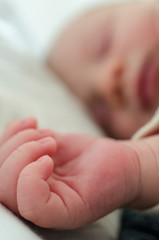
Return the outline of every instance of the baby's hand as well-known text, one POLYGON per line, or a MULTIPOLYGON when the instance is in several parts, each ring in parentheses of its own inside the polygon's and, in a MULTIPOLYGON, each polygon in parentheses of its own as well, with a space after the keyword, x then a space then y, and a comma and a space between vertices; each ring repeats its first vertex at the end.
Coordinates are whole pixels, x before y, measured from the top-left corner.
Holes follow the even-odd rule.
POLYGON ((57 144, 57 151, 54 156, 54 166, 51 158, 47 156, 41 158, 37 161, 33 161, 22 170, 18 179, 17 195, 18 209, 21 215, 25 218, 42 227, 70 229, 76 228, 89 223, 105 215, 124 204, 126 204, 134 198, 137 191, 139 174, 135 158, 130 149, 125 145, 119 142, 109 139, 101 139, 83 135, 62 135, 56 134, 55 137, 57 144), (133 174, 136 174, 135 179, 133 174))
POLYGON ((53 228, 73 229, 94 221, 99 218, 122 206, 127 205, 135 207, 149 207, 159 202, 158 185, 158 164, 159 160, 158 141, 159 137, 157 136, 136 142, 126 141, 119 141, 82 135, 68 134, 66 135, 54 134, 49 130, 37 130, 35 119, 29 119, 28 121, 14 122, 7 128, 0 141, 0 201, 13 211, 19 214, 28 220, 42 227, 53 228), (58 148, 56 152, 56 142, 58 148), (50 157, 54 154, 53 159, 50 157))
MULTIPOLYGON (((158 136, 137 142, 127 141, 118 141, 106 138, 97 138, 85 135, 71 134, 63 135, 55 134, 55 138, 57 143, 57 151, 53 157, 54 163, 49 156, 40 157, 38 161, 30 161, 29 151, 29 145, 23 145, 23 151, 28 149, 25 158, 27 163, 31 162, 22 170, 18 179, 17 194, 18 210, 23 217, 42 227, 70 229, 76 228, 94 221, 120 207, 126 205, 133 207, 142 208, 151 206, 159 202, 158 185, 158 170, 157 166, 159 161, 158 142, 158 136)), ((34 149, 37 160, 36 150, 37 144, 34 149)))
POLYGON ((38 159, 43 156, 47 155, 52 156, 56 150, 56 145, 52 131, 48 129, 37 129, 37 124, 35 118, 27 118, 29 119, 19 120, 10 123, 6 128, 0 140, 0 202, 5 205, 14 212, 18 214, 19 212, 17 202, 18 193, 17 190, 17 184, 19 176, 22 170, 30 163, 38 159))

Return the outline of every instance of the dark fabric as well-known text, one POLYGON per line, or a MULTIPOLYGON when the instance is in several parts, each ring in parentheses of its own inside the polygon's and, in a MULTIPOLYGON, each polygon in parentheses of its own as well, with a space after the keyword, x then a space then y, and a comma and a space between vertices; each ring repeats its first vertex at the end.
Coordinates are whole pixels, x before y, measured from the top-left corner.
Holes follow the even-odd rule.
POLYGON ((123 212, 121 220, 121 225, 120 232, 118 240, 159 240, 159 217, 157 216, 152 216, 144 214, 141 214, 137 212, 129 210, 123 210, 123 212))

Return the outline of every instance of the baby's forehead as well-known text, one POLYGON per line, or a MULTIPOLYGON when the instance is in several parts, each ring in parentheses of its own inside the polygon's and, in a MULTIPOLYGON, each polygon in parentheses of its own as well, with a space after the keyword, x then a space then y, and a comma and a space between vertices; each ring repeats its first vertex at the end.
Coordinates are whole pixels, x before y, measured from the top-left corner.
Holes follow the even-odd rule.
MULTIPOLYGON (((120 18, 126 14, 126 17, 129 16, 129 12, 132 12, 133 9, 144 7, 147 3, 149 1, 145 0, 124 0, 120 1, 116 0, 110 0, 114 2, 110 4, 106 1, 105 3, 94 6, 84 12, 73 19, 69 24, 65 26, 65 29, 60 36, 58 40, 63 40, 69 42, 66 40, 75 39, 79 43, 78 39, 83 37, 88 34, 90 27, 96 29, 97 27, 96 28, 96 23, 109 24, 111 25, 113 19, 113 24, 119 20, 118 17, 120 18)), ((155 0, 150 0, 148 4, 154 5, 155 0)), ((134 19, 130 18, 130 21, 134 19)))
POLYGON ((101 4, 97 5, 93 7, 88 10, 87 10, 79 17, 84 19, 84 18, 93 16, 99 13, 104 13, 106 14, 110 12, 110 11, 117 10, 115 11, 122 9, 124 6, 124 8, 139 7, 143 6, 147 4, 152 4, 157 2, 159 0, 110 0, 107 1, 101 4))

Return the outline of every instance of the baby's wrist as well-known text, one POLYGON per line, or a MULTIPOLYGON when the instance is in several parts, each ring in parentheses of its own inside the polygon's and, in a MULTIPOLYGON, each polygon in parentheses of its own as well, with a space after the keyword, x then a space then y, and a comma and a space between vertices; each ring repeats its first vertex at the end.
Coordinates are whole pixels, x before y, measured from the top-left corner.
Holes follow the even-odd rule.
POLYGON ((138 189, 135 197, 132 201, 128 203, 128 206, 132 208, 141 209, 149 208, 157 204, 158 204, 159 200, 158 188, 159 182, 158 166, 159 160, 159 154, 156 147, 157 147, 157 141, 156 137, 151 137, 153 138, 146 138, 141 140, 135 141, 131 141, 127 143, 130 149, 132 149, 133 155, 135 156, 134 160, 136 165, 137 163, 138 165, 138 178, 139 180, 137 184, 138 184, 138 189))

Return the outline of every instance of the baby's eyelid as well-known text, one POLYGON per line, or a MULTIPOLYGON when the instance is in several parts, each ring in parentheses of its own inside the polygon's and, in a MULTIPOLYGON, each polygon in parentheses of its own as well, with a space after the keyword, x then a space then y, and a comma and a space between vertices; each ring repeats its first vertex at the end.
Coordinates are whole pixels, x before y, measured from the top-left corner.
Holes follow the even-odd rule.
POLYGON ((110 50, 111 48, 112 41, 110 36, 108 36, 103 39, 102 40, 102 41, 97 52, 96 57, 99 59, 103 58, 110 50))

